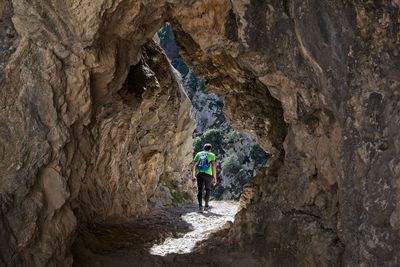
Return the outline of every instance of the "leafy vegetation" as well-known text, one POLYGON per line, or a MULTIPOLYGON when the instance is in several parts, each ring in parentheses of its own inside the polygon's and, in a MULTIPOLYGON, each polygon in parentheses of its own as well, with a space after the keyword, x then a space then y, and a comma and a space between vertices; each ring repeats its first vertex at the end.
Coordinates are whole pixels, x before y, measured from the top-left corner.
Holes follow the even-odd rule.
POLYGON ((239 172, 241 168, 241 163, 240 165, 239 159, 236 153, 233 153, 227 157, 222 163, 221 166, 223 174, 231 176, 233 176, 239 172))
POLYGON ((262 166, 268 158, 268 154, 258 145, 249 141, 249 137, 230 128, 228 130, 212 128, 193 138, 194 155, 198 152, 202 150, 205 143, 211 143, 213 147, 212 151, 217 155, 217 176, 220 182, 216 187, 213 194, 217 198, 224 198, 228 195, 229 198, 237 199, 240 195, 243 186, 250 180, 254 173, 254 169, 262 166))
POLYGON ((219 129, 208 129, 202 134, 198 136, 193 139, 194 155, 203 149, 204 144, 209 143, 212 145, 213 149, 214 152, 218 154, 223 152, 223 138, 224 134, 223 130, 219 129))
POLYGON ((223 141, 225 145, 233 144, 234 143, 240 141, 241 137, 242 137, 241 134, 236 131, 232 130, 224 134, 223 141))
MULTIPOLYGON (((196 119, 196 128, 193 139, 194 155, 198 152, 202 150, 205 143, 209 143, 213 146, 212 151, 217 155, 217 176, 220 182, 216 187, 214 191, 213 196, 217 198, 232 199, 237 199, 242 191, 243 185, 249 181, 253 175, 256 168, 264 164, 268 157, 266 153, 256 144, 254 140, 247 135, 238 132, 232 129, 227 122, 224 115, 223 110, 224 105, 223 101, 213 94, 208 94, 205 89, 205 80, 198 79, 194 72, 190 67, 186 65, 179 53, 179 49, 176 43, 173 31, 171 26, 168 22, 158 33, 160 40, 160 45, 164 50, 174 68, 180 72, 182 84, 193 105, 193 113, 196 119)), ((179 193, 175 184, 166 177, 164 177, 166 186, 172 189, 173 198, 178 202, 184 198, 180 191, 179 193)))

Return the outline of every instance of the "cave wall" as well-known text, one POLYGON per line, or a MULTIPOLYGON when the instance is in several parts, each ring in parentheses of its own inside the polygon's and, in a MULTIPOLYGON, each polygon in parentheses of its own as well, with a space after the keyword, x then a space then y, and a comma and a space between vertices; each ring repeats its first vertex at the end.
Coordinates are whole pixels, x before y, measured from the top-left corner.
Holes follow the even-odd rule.
POLYGON ((0 229, 0 266, 71 266, 73 261, 70 251, 79 224, 110 220, 122 219, 143 214, 153 206, 173 201, 172 191, 160 183, 161 177, 169 175, 181 186, 175 190, 189 191, 192 185, 186 175, 191 156, 191 134, 195 126, 190 116, 190 103, 178 84, 166 58, 160 49, 150 41, 154 33, 162 24, 161 11, 166 12, 162 3, 117 1, 79 2, 52 1, 8 1, 1 5, 1 78, 0 145, 1 156, 0 177, 0 200, 1 206, 0 229), (175 162, 176 158, 181 159, 179 166, 175 162))
POLYGON ((155 43, 150 43, 143 46, 141 50, 142 57, 136 65, 131 66, 127 78, 120 91, 109 98, 102 106, 97 109, 93 125, 90 130, 92 147, 89 155, 90 163, 81 182, 78 198, 74 203, 79 211, 79 219, 92 223, 143 215, 154 205, 171 204, 173 189, 182 192, 188 192, 189 200, 194 198, 193 192, 189 189, 192 185, 188 171, 190 167, 192 152, 192 133, 195 127, 195 123, 191 118, 191 104, 183 90, 176 82, 175 77, 165 56, 155 43), (160 184, 161 177, 175 181, 179 188, 169 188, 160 184))
POLYGON ((177 42, 182 45, 182 53, 200 75, 208 78, 208 88, 222 96, 226 105, 225 113, 235 127, 252 132, 264 148, 269 150, 273 147, 273 158, 265 172, 258 175, 242 196, 243 208, 238 215, 231 233, 232 244, 239 243, 241 248, 264 256, 268 266, 396 266, 400 264, 398 219, 399 139, 395 131, 399 126, 399 6, 398 1, 375 2, 349 1, 210 1, 198 1, 195 9, 189 5, 176 9, 177 42))
MULTIPOLYGON (((0 5, 2 17, 0 24, 0 59, 0 131, 1 173, 0 263, 15 266, 69 266, 73 261, 68 251, 78 222, 140 214, 143 210, 125 205, 131 199, 142 201, 146 197, 124 195, 130 187, 124 174, 152 176, 153 166, 143 166, 131 174, 129 166, 153 157, 160 157, 167 148, 156 151, 151 145, 150 134, 137 141, 121 135, 140 136, 139 126, 158 124, 151 119, 143 121, 153 103, 161 98, 161 106, 174 102, 173 114, 187 114, 179 105, 178 89, 161 67, 161 77, 149 78, 149 97, 141 101, 129 94, 126 82, 131 66, 144 66, 141 50, 166 19, 172 22, 185 60, 207 81, 208 89, 224 98, 226 115, 234 127, 252 133, 261 145, 274 154, 267 167, 258 175, 242 196, 243 207, 228 235, 234 247, 264 256, 267 266, 398 266, 400 259, 398 250, 400 221, 399 196, 400 145, 397 131, 399 127, 399 1, 305 1, 213 0, 179 1, 66 1, 12 0, 0 5), (103 198, 112 200, 95 206, 88 202, 103 198), (157 88, 155 80, 169 88, 157 88), (121 181, 127 186, 118 188, 115 183, 121 181), (133 121, 139 124, 127 125, 123 122, 133 121), (134 106, 124 109, 128 102, 134 106), (138 116, 139 110, 147 113, 138 116)), ((171 156, 163 166, 178 175, 171 156)), ((136 181, 133 190, 146 185, 154 192, 154 182, 145 183, 136 181)), ((180 118, 174 127, 189 131, 180 118)), ((154 132, 159 138, 160 129, 153 127, 154 132)), ((175 151, 186 155, 185 149, 175 151)), ((173 127, 168 125, 170 135, 173 127)))

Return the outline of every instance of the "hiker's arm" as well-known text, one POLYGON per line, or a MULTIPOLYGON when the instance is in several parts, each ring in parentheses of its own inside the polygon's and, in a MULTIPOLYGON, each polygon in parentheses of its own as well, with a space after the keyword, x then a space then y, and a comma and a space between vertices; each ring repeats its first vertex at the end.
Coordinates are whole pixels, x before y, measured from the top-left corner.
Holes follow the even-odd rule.
POLYGON ((217 182, 217 169, 216 171, 217 164, 216 166, 216 161, 214 161, 216 160, 212 161, 212 165, 213 181, 214 186, 217 182))
POLYGON ((196 164, 197 163, 193 162, 192 167, 192 179, 195 180, 196 178, 195 172, 196 168, 196 164))

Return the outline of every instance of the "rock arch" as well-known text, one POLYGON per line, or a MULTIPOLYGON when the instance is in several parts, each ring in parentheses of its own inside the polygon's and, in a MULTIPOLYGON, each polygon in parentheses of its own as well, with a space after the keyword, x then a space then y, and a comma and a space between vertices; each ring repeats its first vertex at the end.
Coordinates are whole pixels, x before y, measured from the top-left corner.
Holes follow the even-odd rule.
MULTIPOLYGON (((172 161, 162 156, 169 147, 162 147, 155 141, 165 131, 182 139, 190 132, 190 123, 179 121, 179 115, 188 113, 181 106, 179 91, 167 69, 155 63, 165 60, 149 41, 165 21, 173 23, 186 60, 208 81, 208 88, 225 98, 227 116, 235 127, 251 132, 263 146, 274 153, 273 161, 252 183, 243 197, 243 208, 229 234, 229 241, 266 258, 268 265, 340 266, 375 265, 395 266, 399 265, 399 212, 398 203, 399 157, 398 131, 400 111, 398 91, 399 1, 382 3, 355 1, 228 1, 208 0, 186 1, 130 1, 126 0, 100 1, 33 1, 12 0, 0 6, 2 46, 0 71, 1 97, 0 125, 1 179, 0 191, 1 209, 0 229, 2 262, 11 265, 68 265, 73 262, 69 250, 77 224, 82 220, 136 215, 138 211, 127 194, 131 188, 136 197, 155 185, 138 182, 139 173, 155 177, 153 162, 162 162, 167 169, 172 161), (123 89, 133 65, 146 75, 146 101, 136 99, 123 89), (169 107, 178 121, 158 128, 163 120, 154 103, 161 109, 169 107), (136 109, 122 109, 124 101, 133 102, 136 109), (97 206, 96 196, 110 200, 97 206), (134 139, 140 136, 148 139, 143 143, 134 139), (128 168, 144 162, 136 171, 128 168), (104 187, 99 191, 99 181, 104 181, 104 187), (130 138, 119 138, 122 133, 130 138)), ((187 148, 181 148, 176 155, 185 155, 187 148)))

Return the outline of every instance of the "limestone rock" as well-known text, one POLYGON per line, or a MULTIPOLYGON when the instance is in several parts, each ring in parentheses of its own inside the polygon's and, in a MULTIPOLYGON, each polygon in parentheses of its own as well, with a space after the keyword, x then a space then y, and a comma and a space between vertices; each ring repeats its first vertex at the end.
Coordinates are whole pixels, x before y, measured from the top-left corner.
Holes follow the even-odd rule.
POLYGON ((153 45, 144 45, 140 62, 130 68, 126 81, 120 91, 112 96, 104 105, 97 110, 94 126, 91 130, 94 144, 91 153, 92 161, 82 182, 78 199, 79 204, 82 209, 80 216, 89 222, 94 222, 112 218, 138 216, 148 211, 148 201, 155 193, 159 184, 160 176, 174 173, 181 184, 191 183, 187 176, 181 177, 190 168, 191 154, 191 133, 195 127, 191 119, 190 103, 185 94, 181 91, 176 83, 170 66, 160 49, 153 45))
MULTIPOLYGON (((317 0, 301 1, 209 0, 67 1, 11 0, 0 4, 0 157, 0 264, 14 266, 71 266, 72 260, 69 249, 75 235, 76 225, 84 221, 131 215, 144 212, 145 208, 127 200, 144 201, 157 185, 155 177, 163 171, 154 166, 159 162, 172 162, 163 154, 171 149, 160 147, 161 140, 172 140, 177 127, 159 123, 179 115, 179 92, 168 70, 149 59, 143 64, 141 49, 167 19, 173 23, 183 55, 197 73, 207 79, 208 89, 224 98, 226 115, 235 127, 252 133, 263 147, 272 153, 269 165, 249 186, 244 195, 243 207, 229 233, 229 238, 236 249, 249 250, 265 258, 268 266, 399 266, 399 169, 399 102, 399 1, 323 1, 317 0), (133 91, 130 96, 123 87, 132 65, 140 67, 150 83, 143 92, 133 91), (144 178, 130 181, 129 177, 140 177, 139 172, 144 178), (134 170, 128 168, 139 161, 134 170)), ((159 60, 159 55, 151 53, 150 57, 159 60)))
POLYGON ((236 127, 251 131, 265 149, 272 150, 273 157, 266 172, 259 175, 257 180, 252 183, 248 203, 238 215, 231 236, 244 249, 248 248, 265 256, 270 266, 368 266, 398 266, 399 254, 396 250, 400 242, 396 220, 398 211, 397 182, 399 176, 398 135, 393 132, 399 125, 398 117, 399 65, 399 4, 393 0, 384 3, 309 1, 234 1, 226 12, 227 2, 201 1, 196 9, 176 9, 177 28, 182 25, 177 37, 178 43, 182 45, 183 55, 196 71, 208 79, 208 88, 222 96, 226 105, 225 112, 236 127), (204 33, 210 33, 219 42, 205 42, 204 33), (221 16, 225 16, 224 28, 210 26, 214 22, 221 26, 221 16), (217 14, 216 10, 225 10, 217 14))
MULTIPOLYGON (((13 266, 71 266, 70 247, 76 235, 77 224, 94 221, 140 215, 149 209, 148 201, 157 189, 160 175, 167 171, 186 173, 187 164, 172 167, 166 166, 169 153, 185 161, 185 156, 191 154, 187 145, 190 141, 191 118, 181 105, 183 99, 167 61, 158 48, 150 45, 141 52, 141 46, 148 42, 163 21, 161 13, 165 11, 165 6, 158 2, 146 2, 146 8, 139 2, 124 3, 120 1, 91 3, 90 1, 49 3, 40 1, 27 2, 16 0, 12 4, 8 1, 1 3, 0 97, 1 101, 0 122, 0 201, 1 205, 0 228, 0 265, 13 266), (129 71, 132 66, 136 66, 138 77, 133 78, 134 87, 129 87, 129 71), (127 23, 122 27, 113 27, 123 20, 127 23), (177 135, 175 145, 169 141, 177 135), (147 17, 148 21, 142 20, 141 16, 147 17)), ((180 174, 179 180, 184 188, 188 181, 180 174)))

